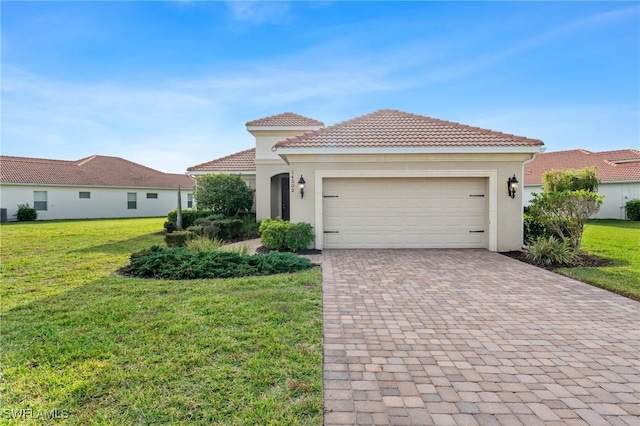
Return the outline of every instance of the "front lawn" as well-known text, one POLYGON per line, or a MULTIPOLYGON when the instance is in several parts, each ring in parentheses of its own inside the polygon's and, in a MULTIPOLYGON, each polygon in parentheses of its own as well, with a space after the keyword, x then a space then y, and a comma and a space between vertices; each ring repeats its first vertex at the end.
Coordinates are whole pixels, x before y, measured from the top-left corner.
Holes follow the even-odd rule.
POLYGON ((578 267, 557 269, 556 272, 606 289, 620 294, 640 300, 640 222, 615 220, 590 220, 585 227, 582 244, 582 249, 590 254, 609 259, 614 263, 610 266, 600 267, 578 267))
POLYGON ((2 284, 0 305, 2 316, 0 347, 3 375, 0 385, 0 419, 41 425, 45 415, 55 416, 54 424, 270 424, 303 425, 322 424, 321 274, 318 268, 299 273, 252 278, 179 281, 159 281, 124 277, 113 273, 127 263, 131 252, 164 242, 159 234, 165 219, 131 219, 119 220, 41 222, 1 225, 2 284))

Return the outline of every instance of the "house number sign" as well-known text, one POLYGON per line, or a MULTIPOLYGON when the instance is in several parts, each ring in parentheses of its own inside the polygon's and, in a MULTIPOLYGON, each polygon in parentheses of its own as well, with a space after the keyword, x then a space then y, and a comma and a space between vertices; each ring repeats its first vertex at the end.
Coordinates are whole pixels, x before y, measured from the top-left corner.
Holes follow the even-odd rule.
POLYGON ((291 170, 290 175, 290 182, 291 192, 294 193, 295 191, 294 170, 291 170))

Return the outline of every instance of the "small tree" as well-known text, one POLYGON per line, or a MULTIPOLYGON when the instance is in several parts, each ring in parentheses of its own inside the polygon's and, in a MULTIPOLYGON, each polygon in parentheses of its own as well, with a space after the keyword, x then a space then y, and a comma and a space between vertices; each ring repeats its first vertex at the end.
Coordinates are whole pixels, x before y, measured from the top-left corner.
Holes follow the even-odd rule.
POLYGON ((581 243, 585 222, 589 217, 598 212, 603 200, 603 195, 583 190, 576 191, 550 192, 544 192, 534 199, 539 216, 545 226, 565 242, 569 241, 575 250, 579 250, 581 243))
POLYGON ((215 213, 227 216, 233 216, 239 213, 250 211, 253 206, 254 192, 238 175, 226 174, 222 173, 220 174, 209 174, 198 177, 196 188, 194 192, 194 197, 198 209, 212 209, 215 213))
POLYGON ((543 174, 543 193, 535 194, 530 204, 530 212, 552 233, 556 235, 564 242, 569 242, 576 251, 580 248, 584 226, 587 219, 598 212, 603 200, 604 196, 597 193, 598 184, 597 173, 597 168, 587 168, 579 170, 553 170, 543 174))

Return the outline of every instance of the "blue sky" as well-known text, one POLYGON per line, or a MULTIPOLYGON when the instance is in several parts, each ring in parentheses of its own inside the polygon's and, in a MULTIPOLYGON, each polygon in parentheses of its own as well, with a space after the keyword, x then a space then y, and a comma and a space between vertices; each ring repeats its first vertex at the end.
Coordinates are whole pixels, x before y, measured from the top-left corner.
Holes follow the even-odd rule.
POLYGON ((385 107, 544 140, 548 151, 580 148, 596 151, 640 147, 640 5, 636 2, 108 2, 1 2, 2 70, 1 154, 61 159, 76 159, 95 154, 120 156, 166 172, 183 173, 187 167, 254 146, 252 136, 244 129, 247 121, 289 110, 332 124, 385 107))

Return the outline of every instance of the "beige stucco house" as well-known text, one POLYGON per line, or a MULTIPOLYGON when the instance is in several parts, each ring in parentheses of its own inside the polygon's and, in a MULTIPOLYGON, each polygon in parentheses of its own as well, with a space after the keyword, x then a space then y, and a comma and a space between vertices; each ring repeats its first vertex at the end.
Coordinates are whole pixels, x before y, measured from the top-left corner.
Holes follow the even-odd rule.
POLYGON ((519 182, 523 182, 523 164, 542 150, 543 141, 478 128, 394 110, 379 110, 326 128, 322 122, 291 113, 275 115, 246 123, 247 130, 257 138, 255 148, 189 168, 187 173, 193 175, 224 172, 240 174, 256 191, 256 213, 258 219, 281 217, 296 222, 308 222, 315 228, 315 248, 485 248, 492 251, 518 250, 522 244, 522 195, 518 189, 513 199, 507 191, 507 181, 514 176, 519 182))

